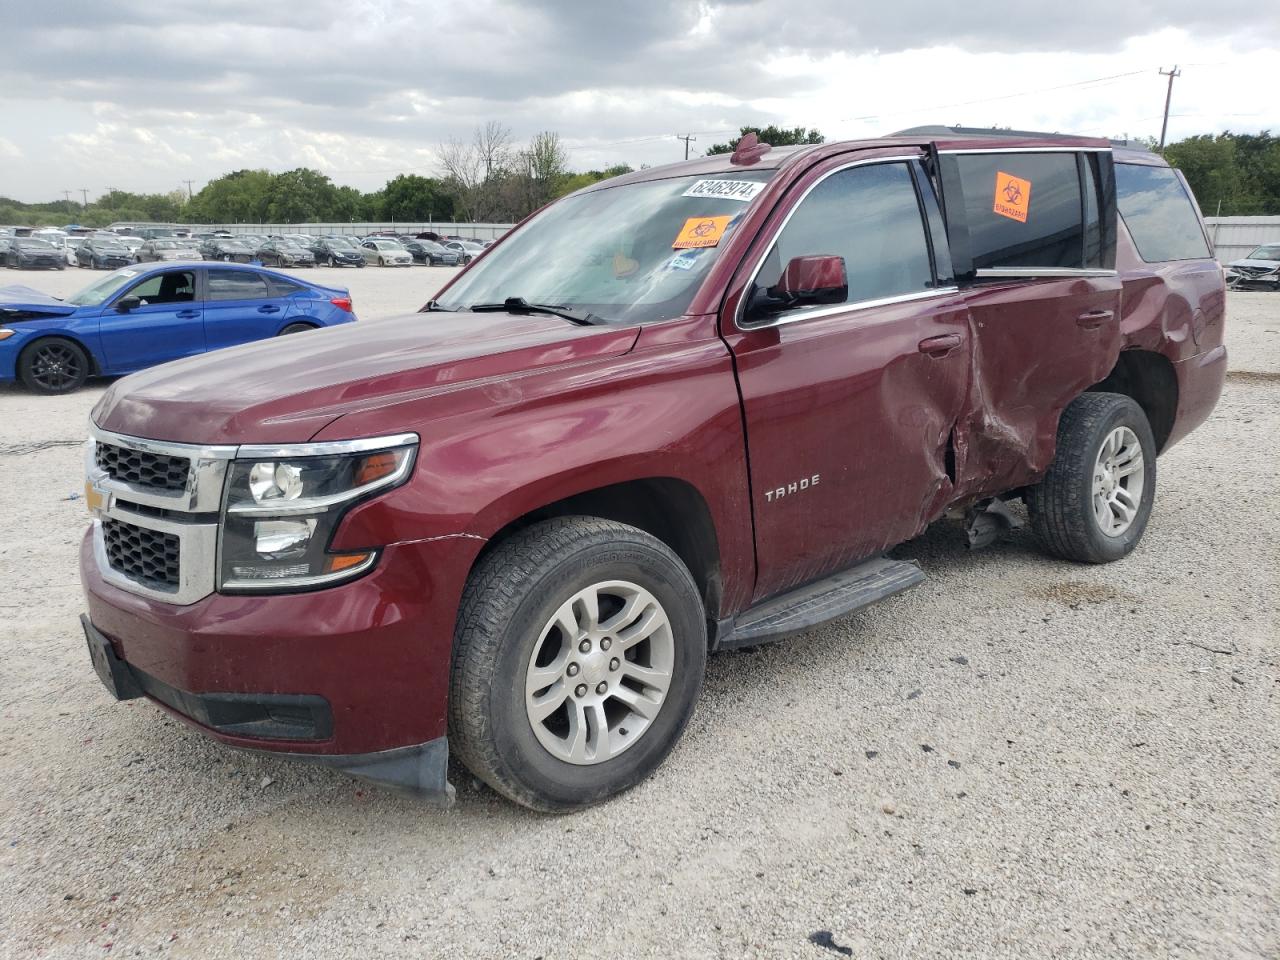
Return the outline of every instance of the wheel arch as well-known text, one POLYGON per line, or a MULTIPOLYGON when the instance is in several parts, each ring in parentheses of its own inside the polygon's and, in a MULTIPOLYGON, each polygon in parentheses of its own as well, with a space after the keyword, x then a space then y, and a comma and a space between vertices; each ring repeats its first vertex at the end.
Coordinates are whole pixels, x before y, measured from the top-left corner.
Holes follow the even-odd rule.
POLYGON ((86 354, 90 364, 89 376, 103 376, 103 368, 96 353, 89 345, 83 337, 75 333, 55 330, 42 332, 23 345, 15 360, 15 373, 19 370, 23 357, 34 347, 42 341, 53 339, 59 339, 72 342, 86 354))
POLYGON ((492 535, 473 561, 472 570, 491 552, 512 535, 543 520, 567 516, 586 516, 627 524, 647 532, 668 546, 683 562, 695 581, 709 621, 713 622, 718 615, 723 589, 719 540, 710 508, 703 494, 692 483, 673 477, 646 477, 616 483, 576 493, 538 507, 510 520, 492 535))
POLYGON ((1107 377, 1090 387, 1086 392, 1111 392, 1129 396, 1141 407, 1150 424, 1158 453, 1163 451, 1172 432, 1177 414, 1179 397, 1177 377, 1172 363, 1160 353, 1139 349, 1129 349, 1121 352, 1115 365, 1107 377))

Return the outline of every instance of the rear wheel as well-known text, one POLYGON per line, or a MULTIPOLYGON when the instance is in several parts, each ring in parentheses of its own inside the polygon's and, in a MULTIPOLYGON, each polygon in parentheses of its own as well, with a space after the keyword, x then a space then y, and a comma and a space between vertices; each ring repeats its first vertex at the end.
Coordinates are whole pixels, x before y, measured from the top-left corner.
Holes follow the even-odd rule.
POLYGON ((1050 553, 1068 560, 1098 564, 1118 560, 1132 551, 1144 533, 1154 502, 1157 448, 1146 415, 1133 399, 1120 394, 1098 392, 1083 394, 1064 410, 1059 425, 1055 459, 1042 482, 1028 491, 1027 502, 1033 530, 1050 553))
POLYGON ((31 391, 40 394, 58 394, 71 392, 82 386, 87 379, 90 369, 89 359, 83 348, 74 342, 63 338, 51 337, 36 341, 25 349, 18 359, 18 373, 23 384, 31 391))
POLYGON ((289 335, 317 329, 313 324, 301 323, 291 323, 281 330, 279 336, 289 335))
POLYGON ((692 712, 705 670, 706 634, 702 604, 690 573, 666 545, 635 527, 591 518, 556 518, 530 527, 497 546, 473 571, 464 594, 455 636, 455 654, 451 677, 449 732, 451 748, 471 771, 507 798, 540 811, 566 811, 596 803, 636 785, 658 766, 678 740, 692 712))

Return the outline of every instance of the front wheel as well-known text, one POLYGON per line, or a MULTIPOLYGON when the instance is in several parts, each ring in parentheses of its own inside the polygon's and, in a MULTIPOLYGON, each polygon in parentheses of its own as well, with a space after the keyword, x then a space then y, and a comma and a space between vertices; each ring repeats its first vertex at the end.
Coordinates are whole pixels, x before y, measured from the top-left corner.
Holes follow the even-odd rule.
POLYGON ((636 785, 660 764, 682 734, 701 687, 706 661, 706 623, 698 589, 680 559, 661 541, 634 527, 590 517, 555 518, 529 527, 494 548, 473 570, 460 607, 450 688, 449 746, 472 772, 506 797, 538 811, 566 811, 596 803, 636 785))
POLYGON ((86 352, 75 342, 64 338, 50 337, 37 341, 25 349, 18 359, 18 374, 23 384, 34 393, 47 395, 73 392, 84 384, 90 372, 90 364, 86 352))
POLYGON ((1027 504, 1033 530, 1049 552, 1064 559, 1088 563, 1102 563, 1117 560, 1132 552, 1143 535, 1151 512, 1155 494, 1157 449, 1146 415, 1133 399, 1121 394, 1097 392, 1081 395, 1065 409, 1059 422, 1056 456, 1042 482, 1028 490, 1027 504))

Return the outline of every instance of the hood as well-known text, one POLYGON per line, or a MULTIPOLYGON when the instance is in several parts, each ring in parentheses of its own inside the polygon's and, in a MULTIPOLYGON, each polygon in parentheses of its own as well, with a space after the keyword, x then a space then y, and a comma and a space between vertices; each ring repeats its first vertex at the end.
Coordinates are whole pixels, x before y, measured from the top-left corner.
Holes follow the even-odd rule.
POLYGON ((1255 269, 1272 270, 1280 268, 1280 262, 1276 261, 1243 258, 1229 263, 1227 267, 1247 267, 1255 269))
MULTIPOLYGON (((417 313, 406 316, 340 325, 293 337, 277 338, 164 364, 119 380, 105 393, 93 411, 93 421, 106 430, 152 439, 208 444, 305 442, 338 416, 405 399, 452 391, 467 383, 500 380, 523 371, 625 353, 635 344, 640 328, 578 327, 552 316, 493 313, 417 313)), ((412 428, 413 424, 388 424, 388 433, 412 428)))
POLYGON ((78 308, 27 286, 13 285, 0 288, 0 323, 5 323, 47 317, 67 316, 75 312, 78 308))

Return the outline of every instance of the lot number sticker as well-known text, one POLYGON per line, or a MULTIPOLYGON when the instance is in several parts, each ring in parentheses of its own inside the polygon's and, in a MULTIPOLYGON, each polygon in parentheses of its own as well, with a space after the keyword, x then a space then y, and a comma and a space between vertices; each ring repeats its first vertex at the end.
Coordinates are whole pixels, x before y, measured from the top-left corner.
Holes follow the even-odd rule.
POLYGON ((730 199, 749 202, 764 188, 765 183, 758 181, 743 181, 714 179, 698 180, 681 195, 687 197, 730 199))
POLYGON ((996 173, 993 213, 1023 223, 1027 221, 1029 209, 1029 202, 1032 186, 1031 182, 1002 171, 996 173))
POLYGON ((688 218, 672 245, 672 249, 687 249, 713 247, 717 245, 724 234, 732 217, 728 215, 720 216, 688 218))

